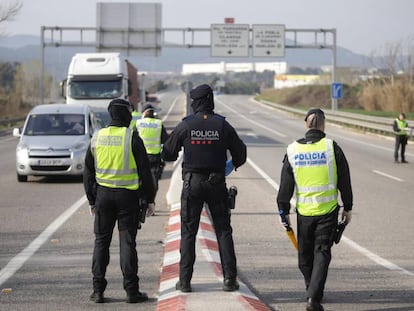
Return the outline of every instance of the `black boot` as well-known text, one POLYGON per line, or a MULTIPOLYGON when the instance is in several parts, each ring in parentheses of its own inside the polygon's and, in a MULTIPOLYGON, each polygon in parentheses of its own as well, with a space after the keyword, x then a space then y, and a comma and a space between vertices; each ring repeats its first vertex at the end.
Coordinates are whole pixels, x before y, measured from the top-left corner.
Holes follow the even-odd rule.
POLYGON ((95 302, 96 303, 104 303, 104 298, 103 293, 99 292, 93 292, 90 296, 90 300, 95 302))
POLYGON ((192 292, 192 290, 190 282, 178 281, 176 284, 176 290, 180 290, 182 292, 192 292))
POLYGON ((228 278, 230 279, 225 279, 223 283, 223 291, 228 291, 226 292, 235 291, 239 289, 239 284, 236 278, 228 278))
POLYGON ((312 298, 308 298, 306 309, 306 311, 324 311, 324 309, 320 302, 312 298))
POLYGON ((137 303, 144 302, 148 300, 148 296, 146 293, 138 291, 137 293, 127 294, 127 297, 126 302, 129 303, 137 303))

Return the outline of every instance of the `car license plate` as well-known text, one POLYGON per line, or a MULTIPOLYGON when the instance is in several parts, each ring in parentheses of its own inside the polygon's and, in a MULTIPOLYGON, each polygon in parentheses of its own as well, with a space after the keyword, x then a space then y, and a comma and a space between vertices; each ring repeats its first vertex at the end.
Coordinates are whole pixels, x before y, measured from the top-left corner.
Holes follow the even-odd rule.
POLYGON ((42 160, 38 160, 38 165, 43 166, 57 166, 62 164, 62 160, 60 159, 40 159, 42 160))

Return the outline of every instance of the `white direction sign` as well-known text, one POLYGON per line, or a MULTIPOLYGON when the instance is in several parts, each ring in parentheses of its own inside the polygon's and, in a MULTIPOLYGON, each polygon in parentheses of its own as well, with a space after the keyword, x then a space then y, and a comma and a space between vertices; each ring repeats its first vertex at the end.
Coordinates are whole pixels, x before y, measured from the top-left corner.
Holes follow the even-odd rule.
POLYGON ((253 25, 253 57, 285 57, 285 25, 267 24, 259 24, 257 25, 253 25))
POLYGON ((216 57, 249 57, 249 24, 211 24, 211 56, 216 57))

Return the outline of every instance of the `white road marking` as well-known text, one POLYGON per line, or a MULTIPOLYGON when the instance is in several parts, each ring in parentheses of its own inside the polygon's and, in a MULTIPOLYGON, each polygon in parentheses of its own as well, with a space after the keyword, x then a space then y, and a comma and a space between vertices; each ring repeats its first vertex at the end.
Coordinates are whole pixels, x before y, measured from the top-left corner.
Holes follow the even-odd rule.
MULTIPOLYGON (((352 240, 342 235, 342 241, 349 245, 354 249, 374 262, 392 271, 395 271, 405 275, 414 276, 414 273, 396 265, 389 261, 379 256, 365 248, 361 246, 352 240)), ((247 163, 249 163, 252 167, 261 176, 277 191, 279 190, 279 185, 269 176, 256 164, 249 158, 247 158, 247 163)), ((291 202, 292 204, 292 199, 291 202)))
POLYGON ((245 115, 241 114, 232 108, 225 104, 220 100, 218 99, 214 99, 218 102, 224 106, 229 110, 233 112, 240 117, 244 118, 246 120, 251 123, 255 124, 255 125, 264 129, 267 131, 272 133, 280 137, 286 137, 286 135, 282 133, 272 129, 258 122, 254 121, 250 118, 246 117, 245 115))
POLYGON ((23 265, 57 230, 79 209, 83 204, 87 202, 86 196, 85 195, 72 205, 72 206, 66 210, 49 225, 45 230, 24 249, 18 254, 8 262, 8 263, 4 268, 0 270, 0 286, 3 284, 20 269, 23 265))
POLYGON ((394 176, 388 174, 377 170, 371 170, 375 173, 382 176, 395 180, 400 182, 404 182, 404 180, 394 176))
POLYGON ((414 273, 411 272, 398 266, 387 260, 371 252, 365 248, 359 245, 345 236, 342 236, 341 242, 342 241, 346 243, 356 250, 376 263, 392 271, 396 271, 402 274, 408 275, 410 276, 414 276, 414 273))
POLYGON ((169 115, 174 107, 178 99, 177 97, 176 97, 173 102, 170 106, 170 107, 166 115, 162 118, 162 122, 164 122, 169 116, 169 115))

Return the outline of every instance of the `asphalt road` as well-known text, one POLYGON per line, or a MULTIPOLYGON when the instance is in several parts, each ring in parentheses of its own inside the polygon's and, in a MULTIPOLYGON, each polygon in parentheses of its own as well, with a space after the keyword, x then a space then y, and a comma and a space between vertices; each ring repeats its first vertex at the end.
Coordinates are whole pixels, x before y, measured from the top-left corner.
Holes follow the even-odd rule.
MULTIPOLYGON (((107 304, 97 306, 87 300, 92 288, 90 268, 93 243, 92 217, 89 215, 81 181, 75 179, 30 177, 28 183, 17 183, 15 169, 15 147, 18 139, 5 136, 0 138, 0 168, 2 173, 0 195, 0 310, 135 310, 137 306, 126 304, 118 258, 118 239, 115 233, 111 249, 111 262, 108 269, 107 304)), ((326 287, 324 302, 325 310, 390 310, 401 311, 414 310, 414 239, 412 202, 414 198, 413 190, 414 152, 412 144, 407 149, 408 164, 393 164, 393 140, 373 135, 367 135, 329 124, 326 133, 342 147, 349 161, 354 193, 354 210, 352 223, 346 228, 344 240, 333 248, 333 257, 326 287)), ((216 112, 226 116, 248 146, 248 163, 229 176, 227 185, 236 185, 239 191, 236 208, 233 212, 232 220, 240 277, 257 295, 261 300, 275 310, 303 310, 305 298, 303 279, 297 267, 297 256, 284 231, 279 224, 276 211, 276 197, 282 160, 287 144, 303 135, 305 130, 302 119, 252 101, 248 96, 222 96, 216 97, 216 112)), ((141 289, 151 296, 150 302, 139 305, 140 310, 156 310, 159 276, 168 211, 166 196, 174 167, 170 162, 166 167, 157 198, 157 215, 148 219, 138 236, 141 289)), ((169 132, 184 114, 184 96, 178 92, 163 94, 160 115, 169 132)))

